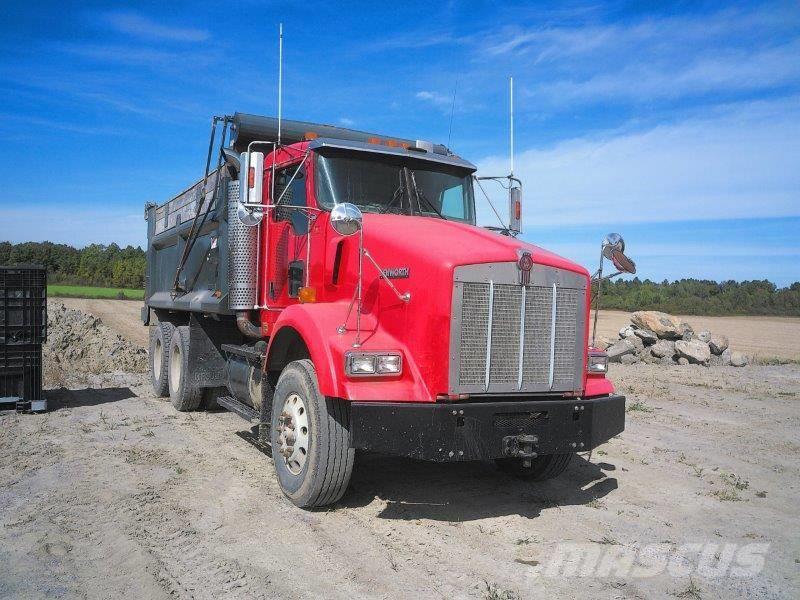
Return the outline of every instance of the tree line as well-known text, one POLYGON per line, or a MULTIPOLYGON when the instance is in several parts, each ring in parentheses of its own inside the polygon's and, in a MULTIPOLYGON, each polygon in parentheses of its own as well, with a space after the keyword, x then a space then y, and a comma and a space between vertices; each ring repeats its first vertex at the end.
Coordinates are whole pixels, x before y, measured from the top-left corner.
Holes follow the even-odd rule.
POLYGON ((634 278, 604 281, 600 303, 601 309, 616 309, 629 311, 642 310, 658 310, 674 314, 699 315, 755 315, 800 316, 800 282, 796 282, 785 288, 779 288, 773 283, 766 280, 717 282, 708 280, 686 279, 670 282, 666 280, 661 283, 634 278))
MULTIPOLYGON (((700 315, 761 315, 800 316, 800 282, 796 282, 785 288, 779 288, 768 280, 739 282, 733 281, 718 282, 706 280, 688 279, 658 282, 633 278, 603 282, 601 309, 638 310, 657 310, 677 314, 700 315)), ((138 247, 129 246, 122 248, 115 244, 105 245, 94 244, 78 249, 68 245, 48 242, 30 242, 15 244, 0 241, 0 265, 31 263, 44 265, 48 270, 48 281, 54 283, 143 289, 146 260, 145 251, 138 247)))
POLYGON ((56 244, 49 242, 29 242, 14 244, 7 242, 0 242, 0 265, 31 264, 41 265, 47 268, 49 283, 137 289, 143 289, 146 265, 145 251, 138 247, 129 246, 122 248, 115 244, 106 245, 94 244, 78 249, 65 244, 56 244))

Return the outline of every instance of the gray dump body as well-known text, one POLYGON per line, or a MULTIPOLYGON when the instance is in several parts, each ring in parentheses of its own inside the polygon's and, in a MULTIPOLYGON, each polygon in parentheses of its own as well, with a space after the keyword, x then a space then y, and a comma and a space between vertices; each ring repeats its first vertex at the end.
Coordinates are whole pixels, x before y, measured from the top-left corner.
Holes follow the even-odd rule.
POLYGON ((229 308, 228 260, 228 205, 230 177, 226 174, 221 176, 216 196, 213 191, 217 183, 217 173, 212 173, 208 178, 204 191, 202 179, 174 198, 159 206, 149 205, 146 210, 147 230, 147 261, 145 303, 149 308, 222 314, 235 314, 229 308), (179 286, 185 293, 174 294, 173 290, 176 271, 181 260, 197 209, 202 201, 201 215, 205 213, 208 206, 213 202, 211 209, 193 245, 179 279, 179 286))

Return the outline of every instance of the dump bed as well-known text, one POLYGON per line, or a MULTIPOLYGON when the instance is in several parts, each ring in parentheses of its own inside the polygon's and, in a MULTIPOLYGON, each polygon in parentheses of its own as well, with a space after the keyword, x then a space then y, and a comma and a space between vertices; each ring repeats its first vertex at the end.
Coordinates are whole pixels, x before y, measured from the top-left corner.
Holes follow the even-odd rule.
POLYGON ((147 224, 147 262, 145 296, 145 305, 151 308, 223 314, 234 314, 228 307, 228 227, 227 208, 231 190, 238 194, 238 181, 232 182, 224 168, 218 179, 217 172, 212 172, 205 183, 202 179, 172 199, 161 205, 147 204, 145 213, 147 224), (208 213, 189 252, 175 287, 175 277, 189 238, 198 209, 200 204, 198 225, 207 211, 208 213))

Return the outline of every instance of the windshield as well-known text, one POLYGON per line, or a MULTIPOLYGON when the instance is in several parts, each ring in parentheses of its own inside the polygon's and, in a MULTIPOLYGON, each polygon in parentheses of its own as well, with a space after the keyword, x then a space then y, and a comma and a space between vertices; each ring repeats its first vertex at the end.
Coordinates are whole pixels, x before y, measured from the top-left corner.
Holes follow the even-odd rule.
POLYGON ((321 206, 328 209, 339 203, 348 202, 355 204, 364 212, 418 215, 459 221, 471 224, 475 223, 473 190, 471 172, 466 169, 418 159, 411 157, 325 149, 316 155, 316 195, 321 206))

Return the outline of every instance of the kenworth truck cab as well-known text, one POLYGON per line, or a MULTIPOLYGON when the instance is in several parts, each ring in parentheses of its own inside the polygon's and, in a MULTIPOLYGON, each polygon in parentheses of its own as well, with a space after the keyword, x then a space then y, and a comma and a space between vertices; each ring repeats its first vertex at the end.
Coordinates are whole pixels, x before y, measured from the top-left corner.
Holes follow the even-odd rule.
POLYGON ((510 177, 511 225, 499 232, 476 226, 475 166, 440 145, 327 126, 239 114, 214 118, 205 177, 165 204, 145 206, 148 226, 147 277, 143 322, 150 325, 151 376, 154 389, 182 411, 217 405, 229 409, 258 425, 258 442, 270 447, 281 490, 299 507, 333 504, 346 492, 357 449, 440 462, 490 460, 512 475, 538 480, 560 475, 575 453, 592 449, 624 430, 624 397, 614 394, 604 354, 589 347, 591 276, 583 267, 513 236, 519 217, 519 188, 510 177))

